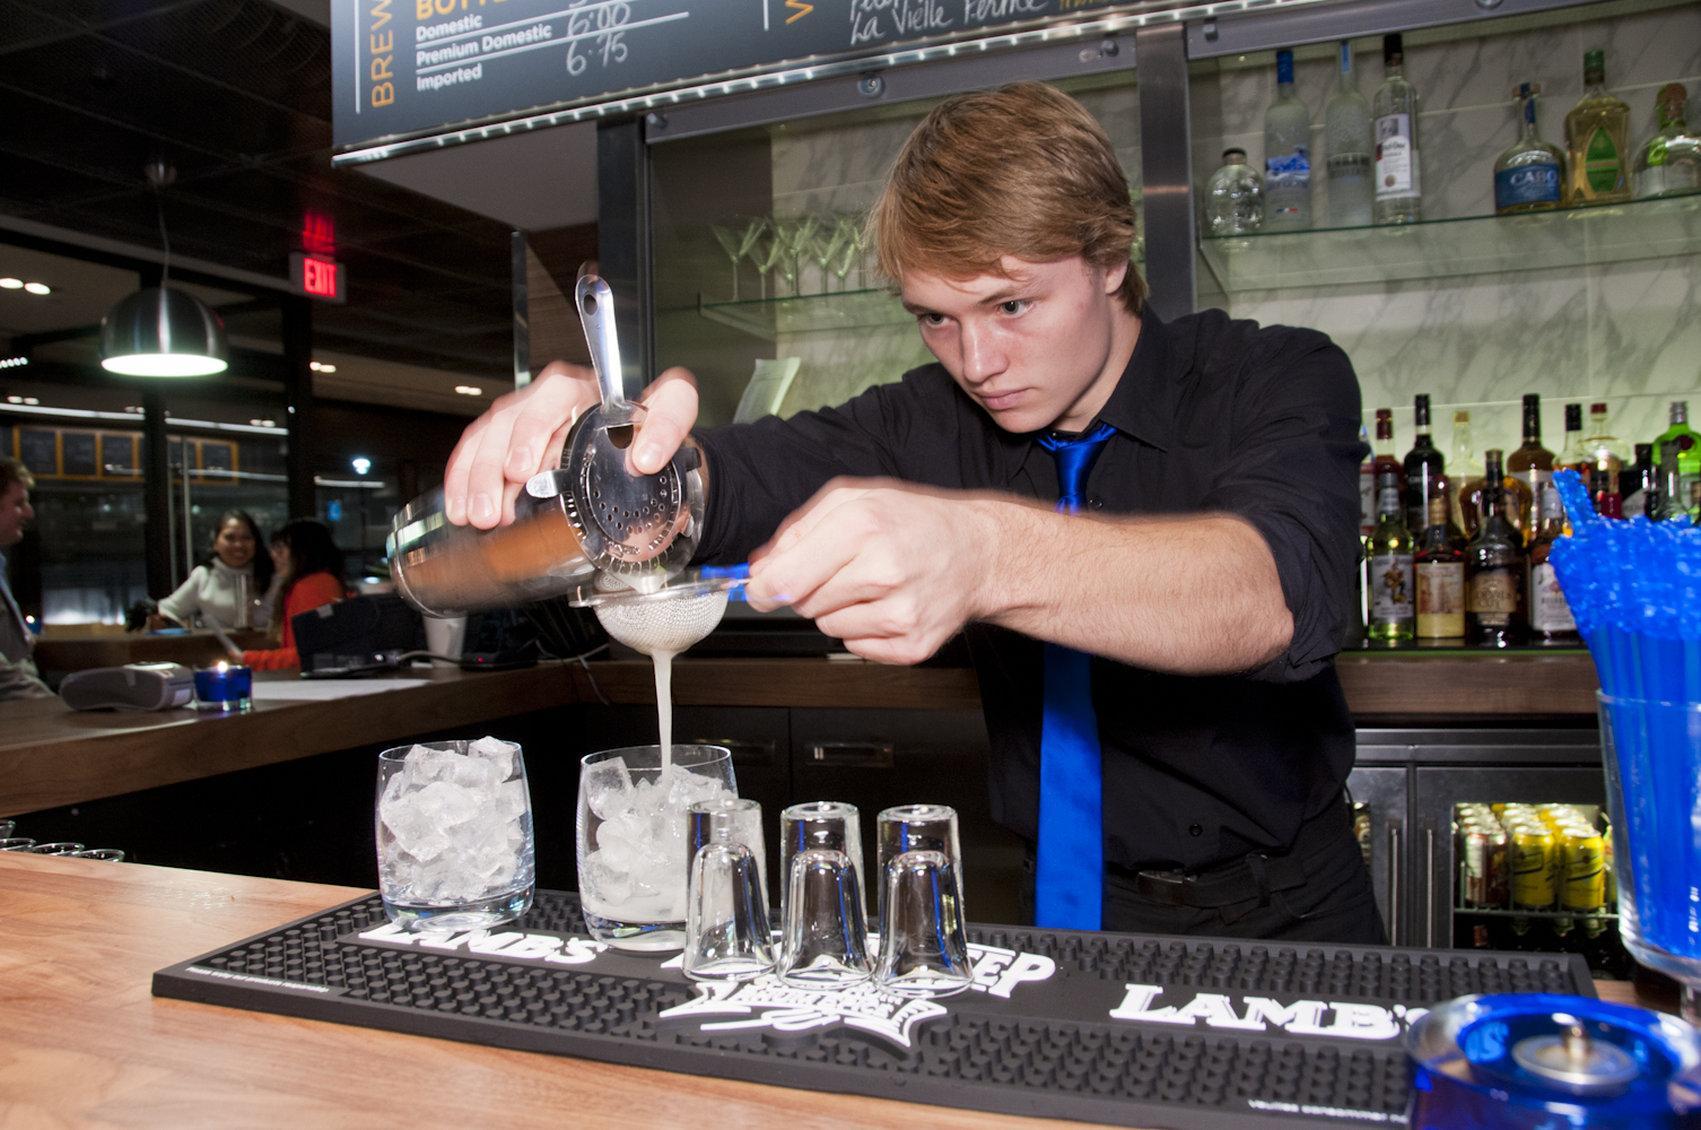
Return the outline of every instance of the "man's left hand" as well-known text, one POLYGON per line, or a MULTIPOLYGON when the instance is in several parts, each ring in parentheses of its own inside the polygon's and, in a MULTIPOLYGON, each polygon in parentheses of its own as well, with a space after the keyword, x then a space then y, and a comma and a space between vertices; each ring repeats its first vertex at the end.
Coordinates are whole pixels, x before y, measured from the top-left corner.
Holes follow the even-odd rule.
POLYGON ((877 662, 909 665, 927 659, 979 612, 986 562, 987 518, 974 495, 930 490, 892 480, 840 479, 830 483, 784 522, 774 539, 752 556, 748 600, 759 612, 787 606, 816 622, 821 631, 842 641, 850 652, 877 662))

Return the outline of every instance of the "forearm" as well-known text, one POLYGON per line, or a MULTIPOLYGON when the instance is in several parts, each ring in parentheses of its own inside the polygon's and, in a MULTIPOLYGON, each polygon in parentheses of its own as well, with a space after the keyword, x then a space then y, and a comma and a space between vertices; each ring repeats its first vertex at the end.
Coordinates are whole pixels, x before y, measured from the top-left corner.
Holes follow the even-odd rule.
POLYGON ((977 596, 978 619, 1144 668, 1183 674, 1221 674, 1253 669, 1283 653, 1293 637, 1293 622, 1270 549, 1253 525, 1227 513, 1167 517, 1096 517, 1065 515, 1020 501, 982 498, 970 503, 987 537, 988 559, 977 596))

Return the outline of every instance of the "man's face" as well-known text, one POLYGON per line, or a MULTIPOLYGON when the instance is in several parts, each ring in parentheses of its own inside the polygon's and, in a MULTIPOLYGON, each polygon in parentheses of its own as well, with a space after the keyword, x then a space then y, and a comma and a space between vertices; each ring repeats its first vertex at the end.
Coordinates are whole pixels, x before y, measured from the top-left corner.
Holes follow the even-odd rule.
POLYGON ((17 544, 22 539, 25 527, 34 517, 34 511, 30 504, 28 490, 22 483, 14 481, 0 495, 0 548, 8 548, 17 544))
POLYGON ((1082 431, 1104 406, 1123 369, 1137 324, 1116 295, 1128 267, 1102 270, 1078 256, 1047 263, 1034 263, 1006 256, 1000 263, 1007 275, 987 274, 965 279, 950 279, 920 271, 905 271, 900 288, 905 308, 915 315, 924 343, 960 386, 1007 432, 1024 433, 1051 428, 1067 431, 1082 431))

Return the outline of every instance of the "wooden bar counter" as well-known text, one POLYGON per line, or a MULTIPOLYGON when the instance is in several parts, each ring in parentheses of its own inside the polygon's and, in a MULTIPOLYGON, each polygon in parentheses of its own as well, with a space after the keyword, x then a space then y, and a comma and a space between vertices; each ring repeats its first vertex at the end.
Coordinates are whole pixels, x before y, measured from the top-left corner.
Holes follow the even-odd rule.
MULTIPOLYGON (((936 1127, 1039 1126, 1034 1120, 752 1084, 480 1046, 152 997, 150 976, 160 969, 358 896, 356 889, 135 865, 0 853, 0 1124, 19 1127, 116 1125, 188 1128, 244 1126, 368 1127, 401 1123, 444 1126, 687 1125, 794 1128, 917 1124, 936 1127)), ((1633 1001, 1629 985, 1612 981, 1598 986, 1608 999, 1633 1001)))
POLYGON ((121 1125, 189 1130, 196 1127, 559 1126, 709 1125, 727 1128, 925 1125, 935 1127, 1039 1126, 1034 1120, 759 1085, 500 1049, 152 997, 150 976, 161 968, 357 896, 354 889, 134 865, 0 853, 0 1125, 22 1127, 121 1125))

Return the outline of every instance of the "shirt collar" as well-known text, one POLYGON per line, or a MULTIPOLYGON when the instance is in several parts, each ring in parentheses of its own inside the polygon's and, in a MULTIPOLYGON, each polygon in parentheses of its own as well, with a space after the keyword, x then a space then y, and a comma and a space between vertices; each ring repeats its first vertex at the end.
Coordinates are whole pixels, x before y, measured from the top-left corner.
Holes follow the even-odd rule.
MULTIPOLYGON (((1141 315, 1141 326, 1134 351, 1098 418, 1124 434, 1161 451, 1168 449, 1173 440, 1172 416, 1166 371, 1169 330, 1148 305, 1141 315)), ((996 464, 1003 482, 1009 486, 1023 470, 1031 456, 1051 463, 1051 456, 1037 443, 1038 433, 1014 434, 993 426, 997 439, 996 464)))

